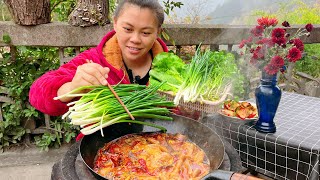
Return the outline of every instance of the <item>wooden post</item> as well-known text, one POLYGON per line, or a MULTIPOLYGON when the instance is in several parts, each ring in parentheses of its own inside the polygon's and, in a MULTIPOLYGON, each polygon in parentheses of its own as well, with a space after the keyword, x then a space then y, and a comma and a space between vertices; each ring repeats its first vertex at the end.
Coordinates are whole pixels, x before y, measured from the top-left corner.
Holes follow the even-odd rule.
POLYGON ((109 18, 109 1, 103 0, 78 0, 75 8, 71 13, 69 16, 69 20, 68 22, 70 25, 83 27, 90 26, 98 24, 100 25, 104 25, 110 22, 108 18, 109 18))
POLYGON ((177 45, 176 48, 176 53, 179 57, 181 54, 181 48, 183 48, 179 45, 177 45))
POLYGON ((215 44, 211 44, 210 46, 210 50, 213 51, 219 51, 219 45, 215 44))
POLYGON ((228 49, 227 47, 228 52, 231 52, 232 50, 233 45, 232 44, 228 44, 228 49))
POLYGON ((25 25, 32 25, 45 24, 50 22, 51 18, 50 13, 51 15, 50 4, 50 0, 4 0, 5 4, 7 5, 10 12, 14 21, 16 24, 25 25))

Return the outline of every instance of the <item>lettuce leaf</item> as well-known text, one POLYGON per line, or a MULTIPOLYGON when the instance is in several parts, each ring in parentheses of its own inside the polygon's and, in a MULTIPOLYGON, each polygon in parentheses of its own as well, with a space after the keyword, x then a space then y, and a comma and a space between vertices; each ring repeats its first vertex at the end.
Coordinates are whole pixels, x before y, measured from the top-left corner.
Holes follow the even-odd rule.
POLYGON ((171 91, 175 93, 176 93, 183 82, 184 81, 184 77, 186 73, 186 65, 182 59, 173 53, 169 52, 163 52, 159 54, 153 59, 152 66, 152 68, 149 73, 150 77, 150 85, 155 85, 162 82, 166 82, 161 88, 160 86, 160 90, 165 91, 171 91))

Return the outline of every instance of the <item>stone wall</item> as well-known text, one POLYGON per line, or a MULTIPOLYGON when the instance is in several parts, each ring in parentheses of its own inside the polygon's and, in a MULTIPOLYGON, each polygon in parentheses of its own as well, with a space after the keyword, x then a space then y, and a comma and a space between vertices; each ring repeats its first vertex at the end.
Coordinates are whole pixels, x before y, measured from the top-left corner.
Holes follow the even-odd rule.
MULTIPOLYGON (((78 27, 72 26, 62 22, 55 22, 33 26, 25 26, 17 25, 12 22, 8 22, 0 21, 0 37, 7 33, 12 39, 12 45, 37 46, 69 47, 86 46, 93 46, 97 45, 105 34, 113 28, 111 23, 103 26, 78 27)), ((208 45, 229 45, 238 44, 243 39, 247 37, 250 32, 251 26, 223 25, 200 25, 174 24, 172 25, 164 25, 165 30, 169 35, 175 41, 175 45, 183 46, 184 45, 197 45, 201 43, 208 45)), ((320 25, 314 25, 314 29, 310 37, 306 39, 301 39, 306 43, 320 43, 320 25)), ((289 31, 296 32, 299 27, 293 27, 287 30, 289 31)), ((6 46, 6 44, 0 41, 0 46, 6 46)), ((173 45, 169 40, 166 44, 173 45)))

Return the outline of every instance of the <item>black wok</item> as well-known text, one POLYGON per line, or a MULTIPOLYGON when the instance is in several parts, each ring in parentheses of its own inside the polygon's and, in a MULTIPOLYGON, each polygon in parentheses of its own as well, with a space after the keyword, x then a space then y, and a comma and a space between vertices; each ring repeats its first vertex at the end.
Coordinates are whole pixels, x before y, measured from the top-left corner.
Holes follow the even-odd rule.
MULTIPOLYGON (((208 157, 210 162, 210 170, 213 172, 219 168, 223 161, 224 153, 224 144, 220 138, 213 130, 206 126, 194 120, 181 116, 171 115, 174 119, 173 121, 147 120, 147 122, 151 122, 164 127, 167 129, 167 133, 180 133, 187 136, 192 142, 196 143, 199 147, 203 149, 208 157)), ((148 132, 155 132, 160 130, 158 129, 147 126, 136 124, 121 123, 110 126, 103 129, 104 137, 101 136, 101 132, 99 131, 93 134, 85 136, 81 141, 79 151, 80 149, 80 154, 83 160, 86 165, 97 179, 106 179, 101 176, 93 171, 94 163, 94 159, 98 150, 102 147, 108 142, 115 139, 127 134, 135 133, 148 132)), ((216 171, 218 177, 228 177, 228 180, 232 175, 234 173, 226 171, 227 172, 216 171)), ((205 177, 205 179, 217 179, 215 178, 210 178, 216 176, 212 174, 210 174, 205 177)))

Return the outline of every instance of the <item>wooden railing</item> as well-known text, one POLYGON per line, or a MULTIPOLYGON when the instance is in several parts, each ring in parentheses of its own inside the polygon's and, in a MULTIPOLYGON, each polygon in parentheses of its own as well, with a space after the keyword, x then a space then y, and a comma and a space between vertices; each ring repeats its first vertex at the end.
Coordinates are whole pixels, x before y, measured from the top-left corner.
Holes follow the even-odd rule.
MULTIPOLYGON (((24 26, 18 25, 12 22, 0 22, 0 37, 6 34, 10 36, 11 40, 10 45, 0 41, 0 46, 10 46, 11 53, 14 59, 15 51, 15 46, 41 46, 58 47, 59 49, 60 62, 61 64, 69 61, 72 57, 65 57, 64 49, 68 47, 74 47, 76 50, 76 54, 80 54, 80 47, 85 47, 96 46, 104 35, 113 28, 111 24, 105 26, 77 27, 71 26, 66 23, 56 22, 34 26, 24 26)), ((204 45, 210 45, 211 50, 218 50, 220 45, 225 45, 228 51, 232 51, 233 47, 237 47, 241 40, 247 37, 252 26, 217 25, 197 25, 176 24, 172 25, 164 25, 165 30, 174 41, 176 50, 178 53, 182 46, 199 45, 200 43, 204 45)), ((320 80, 303 73, 298 72, 294 74, 290 66, 288 75, 286 75, 286 82, 280 86, 286 90, 293 90, 298 93, 320 97, 320 80)), ((314 25, 314 30, 309 38, 302 38, 304 43, 320 43, 320 25, 314 25)), ((2 120, 1 109, 1 102, 11 102, 4 88, 0 89, 0 121, 2 120)), ((288 29, 288 31, 293 33, 297 31, 299 27, 295 26, 288 29)), ((49 127, 50 117, 46 115, 46 123, 48 129, 49 127)), ((254 84, 259 79, 252 79, 251 84, 254 84)), ((166 41, 167 45, 172 46, 172 41, 166 41)), ((37 132, 35 129, 33 133, 42 133, 42 131, 37 132)))

